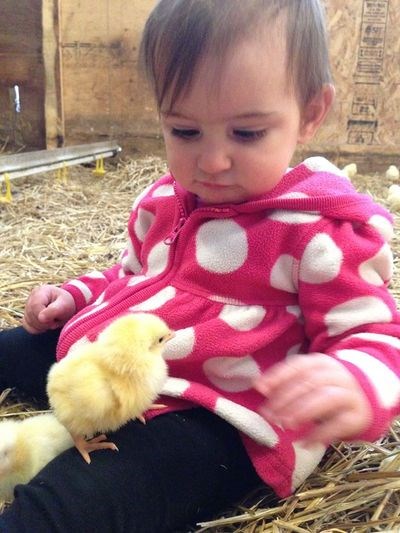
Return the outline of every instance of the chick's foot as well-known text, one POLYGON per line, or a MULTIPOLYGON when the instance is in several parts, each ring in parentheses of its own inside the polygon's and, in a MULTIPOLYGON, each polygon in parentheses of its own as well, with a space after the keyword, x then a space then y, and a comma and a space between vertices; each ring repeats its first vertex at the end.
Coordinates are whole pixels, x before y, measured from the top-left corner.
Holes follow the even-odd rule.
MULTIPOLYGON (((162 409, 167 407, 167 405, 163 404, 152 404, 149 409, 150 410, 158 409, 162 409)), ((138 420, 144 424, 146 424, 146 420, 144 416, 145 415, 140 415, 136 418, 138 418, 138 420)))
POLYGON ((75 437, 73 438, 75 446, 85 461, 89 464, 91 463, 90 455, 89 454, 93 451, 104 449, 110 449, 115 451, 119 451, 117 447, 114 443, 106 441, 107 437, 103 434, 100 435, 88 440, 82 437, 75 437))

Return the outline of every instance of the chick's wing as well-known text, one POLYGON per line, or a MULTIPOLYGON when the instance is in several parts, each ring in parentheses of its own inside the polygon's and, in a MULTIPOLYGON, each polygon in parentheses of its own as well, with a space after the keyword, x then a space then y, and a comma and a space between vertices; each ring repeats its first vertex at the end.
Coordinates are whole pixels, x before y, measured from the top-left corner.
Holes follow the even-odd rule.
POLYGON ((110 383, 109 369, 103 367, 97 359, 87 354, 74 354, 53 365, 48 377, 48 393, 50 404, 60 422, 64 424, 71 433, 77 435, 91 435, 104 429, 104 420, 112 410, 118 408, 118 401, 112 390, 110 383))

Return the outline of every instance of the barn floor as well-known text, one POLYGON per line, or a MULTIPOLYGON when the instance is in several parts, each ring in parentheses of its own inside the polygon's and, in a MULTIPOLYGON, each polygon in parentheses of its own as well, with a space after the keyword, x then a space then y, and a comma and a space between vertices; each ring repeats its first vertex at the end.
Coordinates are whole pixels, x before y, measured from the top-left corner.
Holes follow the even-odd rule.
MULTIPOLYGON (((125 227, 132 202, 138 193, 166 169, 162 159, 149 158, 137 160, 128 160, 115 165, 107 164, 108 172, 101 178, 93 176, 91 168, 70 167, 67 180, 60 180, 53 172, 16 180, 12 183, 13 199, 11 203, 0 203, 0 262, 0 328, 18 325, 21 318, 25 301, 32 288, 43 283, 58 283, 89 270, 106 268, 117 259, 126 239, 125 227)), ((261 490, 211 523, 200 525, 197 531, 259 533, 264 532, 367 533, 379 531, 400 532, 400 424, 396 422, 388 436, 377 443, 354 445, 341 444, 328 453, 315 473, 298 490, 295 495, 268 509, 261 490)), ((382 174, 355 176, 352 181, 360 191, 369 193, 384 205, 390 183, 382 174)), ((400 274, 398 266, 400 254, 399 228, 400 217, 394 212, 397 234, 393 241, 395 272, 391 289, 396 298, 400 299, 400 274)), ((0 405, 0 417, 28 410, 27 406, 0 405)))

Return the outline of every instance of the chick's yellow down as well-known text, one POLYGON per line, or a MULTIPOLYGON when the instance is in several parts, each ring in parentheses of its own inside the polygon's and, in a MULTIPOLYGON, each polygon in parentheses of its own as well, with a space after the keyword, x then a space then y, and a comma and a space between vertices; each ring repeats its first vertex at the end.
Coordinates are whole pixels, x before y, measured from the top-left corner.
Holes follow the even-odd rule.
POLYGON ((73 446, 73 441, 69 433, 53 414, 40 414, 21 420, 9 420, 0 422, 0 500, 12 501, 14 486, 27 483, 49 462, 63 451, 73 446))
POLYGON ((66 357, 52 366, 48 374, 47 389, 50 405, 59 421, 65 426, 70 433, 78 450, 89 464, 90 462, 89 452, 106 448, 118 450, 114 443, 105 441, 105 435, 101 435, 90 440, 85 439, 99 433, 114 431, 132 419, 139 418, 148 409, 152 407, 155 400, 160 393, 167 378, 167 365, 162 355, 164 345, 174 335, 163 320, 154 315, 143 313, 134 313, 118 318, 102 331, 95 342, 82 345, 74 350, 66 357))

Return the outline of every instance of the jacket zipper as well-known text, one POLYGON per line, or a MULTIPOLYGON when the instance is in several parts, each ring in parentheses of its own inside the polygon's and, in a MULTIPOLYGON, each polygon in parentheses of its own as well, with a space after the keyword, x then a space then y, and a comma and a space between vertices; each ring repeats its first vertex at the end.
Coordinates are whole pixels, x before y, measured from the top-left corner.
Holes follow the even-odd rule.
POLYGON ((171 245, 174 243, 182 229, 187 219, 187 215, 183 205, 176 187, 176 181, 174 181, 173 188, 174 188, 175 196, 178 206, 180 216, 177 223, 171 233, 165 238, 163 242, 167 245, 171 245))

